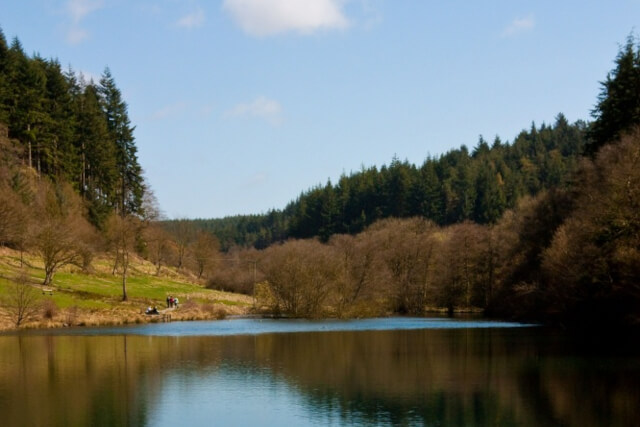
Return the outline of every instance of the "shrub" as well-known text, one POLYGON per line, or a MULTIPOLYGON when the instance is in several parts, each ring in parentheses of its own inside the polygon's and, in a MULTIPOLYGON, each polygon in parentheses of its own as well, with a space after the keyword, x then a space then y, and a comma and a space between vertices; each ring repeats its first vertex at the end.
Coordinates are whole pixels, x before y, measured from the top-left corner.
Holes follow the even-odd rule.
POLYGON ((46 299, 42 304, 42 308, 43 316, 46 319, 52 320, 58 313, 59 309, 57 305, 54 301, 50 299, 46 299))

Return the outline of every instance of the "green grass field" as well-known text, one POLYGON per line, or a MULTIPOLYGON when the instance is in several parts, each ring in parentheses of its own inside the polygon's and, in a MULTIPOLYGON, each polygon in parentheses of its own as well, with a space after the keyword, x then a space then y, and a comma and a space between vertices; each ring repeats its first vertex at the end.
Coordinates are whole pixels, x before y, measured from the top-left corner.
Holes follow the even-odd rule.
MULTIPOLYGON (((128 301, 122 302, 122 277, 120 273, 112 274, 113 261, 105 257, 96 259, 92 264, 90 274, 74 266, 67 266, 60 269, 55 275, 52 286, 43 288, 44 271, 42 263, 37 257, 31 254, 24 254, 24 270, 28 277, 28 282, 36 292, 41 303, 46 306, 54 307, 60 318, 56 319, 51 317, 32 322, 32 326, 55 326, 59 323, 64 323, 62 314, 72 309, 92 318, 91 324, 116 323, 135 321, 146 321, 145 317, 139 317, 147 306, 156 306, 160 309, 166 307, 166 297, 171 295, 179 298, 182 307, 173 314, 177 319, 218 318, 223 314, 245 314, 251 309, 253 300, 250 296, 223 292, 207 289, 188 273, 178 272, 173 269, 163 268, 159 276, 154 275, 154 266, 144 260, 137 258, 131 262, 126 284, 128 301), (50 289, 54 292, 51 296, 41 291, 50 289)), ((0 314, 4 314, 0 327, 6 329, 11 327, 9 308, 14 281, 21 273, 20 253, 4 248, 0 248, 0 314)))

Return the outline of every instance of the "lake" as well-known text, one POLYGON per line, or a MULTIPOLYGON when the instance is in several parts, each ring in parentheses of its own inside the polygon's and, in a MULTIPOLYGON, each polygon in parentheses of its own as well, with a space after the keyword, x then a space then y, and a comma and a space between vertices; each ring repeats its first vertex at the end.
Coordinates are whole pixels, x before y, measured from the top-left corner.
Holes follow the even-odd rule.
POLYGON ((287 426, 352 425, 630 426, 640 424, 640 352, 634 340, 572 338, 540 327, 512 323, 420 318, 392 318, 344 321, 324 321, 241 319, 207 322, 180 322, 112 328, 50 330, 0 336, 0 415, 4 426, 125 426, 208 426, 283 425, 287 426))

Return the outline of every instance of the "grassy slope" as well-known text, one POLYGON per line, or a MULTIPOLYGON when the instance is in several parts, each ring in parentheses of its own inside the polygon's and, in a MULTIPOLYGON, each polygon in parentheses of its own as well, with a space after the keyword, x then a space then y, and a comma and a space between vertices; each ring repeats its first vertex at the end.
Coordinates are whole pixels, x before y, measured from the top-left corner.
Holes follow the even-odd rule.
MULTIPOLYGON (((56 273, 53 285, 53 295, 42 294, 41 285, 44 275, 41 260, 26 253, 24 257, 27 274, 43 308, 34 320, 24 325, 28 327, 53 327, 67 325, 92 325, 134 323, 158 320, 158 317, 143 315, 144 308, 156 305, 160 310, 166 307, 166 296, 173 295, 180 299, 180 308, 171 312, 172 320, 185 320, 219 318, 229 314, 245 314, 252 308, 252 298, 248 296, 205 289, 194 277, 164 268, 159 276, 154 275, 154 266, 138 257, 131 262, 127 283, 128 301, 122 302, 121 275, 111 275, 113 261, 107 258, 97 258, 92 265, 93 271, 90 275, 76 267, 65 267, 56 273)), ((13 326, 7 311, 8 299, 12 286, 12 280, 20 273, 20 254, 15 251, 0 247, 0 329, 8 329, 13 326)))

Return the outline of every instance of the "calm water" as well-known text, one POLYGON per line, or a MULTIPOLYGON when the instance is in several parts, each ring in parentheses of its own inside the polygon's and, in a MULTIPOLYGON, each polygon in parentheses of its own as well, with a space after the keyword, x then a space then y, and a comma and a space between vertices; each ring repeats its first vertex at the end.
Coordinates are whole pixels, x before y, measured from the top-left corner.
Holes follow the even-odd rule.
POLYGON ((0 336, 0 425, 59 426, 133 425, 165 426, 200 425, 242 426, 249 425, 406 425, 629 426, 640 425, 640 353, 633 343, 572 339, 540 328, 506 323, 403 318, 350 321, 233 320, 213 322, 181 322, 121 328, 82 329, 0 336))

